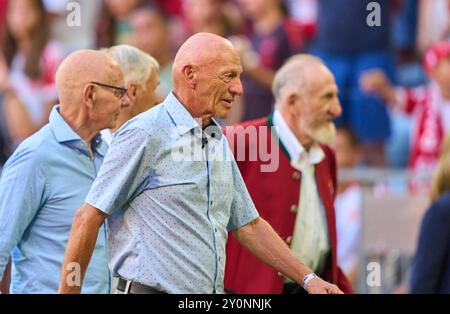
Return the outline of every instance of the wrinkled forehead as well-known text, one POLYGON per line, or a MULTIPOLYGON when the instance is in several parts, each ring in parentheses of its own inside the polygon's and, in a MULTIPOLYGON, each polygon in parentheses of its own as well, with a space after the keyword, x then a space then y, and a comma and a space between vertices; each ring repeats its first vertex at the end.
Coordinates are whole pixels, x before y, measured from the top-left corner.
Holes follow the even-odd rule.
POLYGON ((334 76, 331 72, 326 66, 322 65, 317 65, 319 66, 313 68, 310 72, 307 79, 307 87, 310 93, 318 93, 337 92, 338 87, 337 86, 334 76))
POLYGON ((225 51, 219 54, 218 54, 210 60, 210 62, 211 66, 215 68, 215 70, 222 73, 225 72, 231 72, 229 71, 237 72, 238 74, 242 73, 243 69, 241 63, 239 55, 233 51, 225 51))

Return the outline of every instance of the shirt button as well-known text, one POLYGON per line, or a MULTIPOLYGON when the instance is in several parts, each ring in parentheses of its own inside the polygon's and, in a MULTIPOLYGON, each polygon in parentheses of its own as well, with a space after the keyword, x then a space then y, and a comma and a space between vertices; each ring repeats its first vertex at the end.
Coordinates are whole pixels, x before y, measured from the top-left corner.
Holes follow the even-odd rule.
POLYGON ((215 233, 217 233, 217 228, 214 229, 215 233))
POLYGON ((293 213, 297 213, 298 211, 298 205, 293 205, 290 207, 290 211, 293 213))
POLYGON ((301 174, 300 172, 296 171, 292 174, 292 179, 295 180, 300 180, 301 174))

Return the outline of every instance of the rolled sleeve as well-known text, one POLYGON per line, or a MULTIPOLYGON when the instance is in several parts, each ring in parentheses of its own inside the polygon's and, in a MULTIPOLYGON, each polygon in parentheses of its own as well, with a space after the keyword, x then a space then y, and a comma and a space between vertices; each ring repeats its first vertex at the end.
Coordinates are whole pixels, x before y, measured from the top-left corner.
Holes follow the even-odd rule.
POLYGON ((232 202, 230 219, 227 227, 228 231, 235 230, 249 223, 255 219, 259 217, 259 215, 251 198, 245 185, 245 183, 237 166, 235 161, 233 159, 232 163, 233 177, 233 183, 235 188, 232 202))
POLYGON ((11 251, 19 242, 29 225, 44 202, 45 196, 45 177, 38 153, 31 149, 20 149, 12 156, 3 169, 2 175, 0 181, 0 278, 2 278, 4 271, 9 259, 11 251))
POLYGON ((86 199, 87 203, 97 208, 107 214, 111 214, 122 207, 137 195, 148 176, 150 165, 146 151, 146 147, 149 139, 148 132, 139 128, 130 128, 120 130, 114 137, 110 147, 106 155, 99 173, 92 186, 86 199))

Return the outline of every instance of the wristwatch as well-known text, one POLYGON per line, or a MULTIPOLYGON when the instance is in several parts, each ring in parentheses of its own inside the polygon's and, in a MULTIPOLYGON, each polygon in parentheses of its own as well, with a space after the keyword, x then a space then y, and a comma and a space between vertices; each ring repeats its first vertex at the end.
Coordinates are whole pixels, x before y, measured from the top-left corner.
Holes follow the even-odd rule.
POLYGON ((318 277, 315 273, 313 273, 306 275, 303 279, 303 287, 306 291, 307 290, 307 286, 310 281, 315 278, 319 278, 318 277))

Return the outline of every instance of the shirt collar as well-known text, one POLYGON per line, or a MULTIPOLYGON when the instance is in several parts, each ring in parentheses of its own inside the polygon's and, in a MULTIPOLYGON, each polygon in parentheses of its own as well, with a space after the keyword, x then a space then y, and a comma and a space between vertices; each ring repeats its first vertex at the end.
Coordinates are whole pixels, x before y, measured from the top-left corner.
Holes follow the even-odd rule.
POLYGON ((313 144, 309 151, 310 152, 306 151, 297 138, 293 133, 285 121, 283 117, 279 111, 276 108, 273 114, 273 122, 276 131, 280 140, 286 148, 291 160, 291 164, 294 166, 295 165, 303 169, 306 165, 314 165, 320 163, 325 157, 323 150, 317 143, 313 144))
POLYGON ((194 119, 184 106, 175 96, 172 91, 166 98, 163 105, 169 114, 175 125, 180 135, 184 135, 186 133, 196 128, 201 129, 200 125, 196 119, 194 119))
MULTIPOLYGON (((190 131, 193 134, 202 130, 200 126, 200 120, 193 117, 187 110, 184 106, 175 96, 172 91, 167 97, 164 102, 164 106, 174 123, 177 128, 179 135, 183 135, 190 131)), ((219 124, 215 119, 212 119, 210 125, 205 128, 205 134, 212 138, 219 140, 221 139, 223 133, 219 124)))
MULTIPOLYGON (((56 139, 60 143, 65 143, 69 146, 81 148, 79 144, 84 142, 78 134, 69 126, 60 113, 60 105, 56 105, 52 110, 50 114, 49 120, 49 124, 52 131, 56 139)), ((106 152, 108 148, 107 144, 102 140, 100 133, 93 138, 92 143, 92 149, 98 152, 101 156, 105 156, 106 152)))

